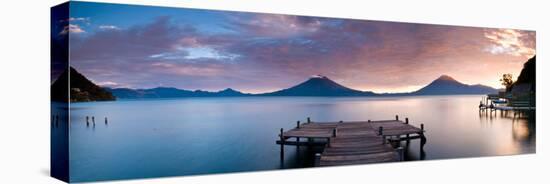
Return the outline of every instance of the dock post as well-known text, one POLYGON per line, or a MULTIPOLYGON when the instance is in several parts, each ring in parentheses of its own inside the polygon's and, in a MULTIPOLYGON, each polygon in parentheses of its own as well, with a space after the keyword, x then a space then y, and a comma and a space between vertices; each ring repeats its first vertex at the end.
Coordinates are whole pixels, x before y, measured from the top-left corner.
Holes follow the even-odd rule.
POLYGON ((314 166, 319 166, 320 165, 321 153, 316 153, 315 156, 314 166))
POLYGON ((307 123, 311 123, 311 121, 310 117, 307 117, 307 123))
POLYGON ((282 129, 281 127, 280 132, 280 157, 282 163, 284 160, 284 140, 285 142, 283 134, 283 128, 282 129))
POLYGON ((397 148, 397 150, 399 157, 399 161, 404 161, 404 156, 405 158, 404 151, 403 146, 402 148, 401 146, 397 148))
POLYGON ((394 116, 396 117, 396 121, 400 120, 399 119, 398 115, 394 116))
MULTIPOLYGON (((299 146, 300 141, 300 137, 296 137, 297 147, 297 151, 299 149, 300 145, 299 146)), ((296 128, 299 129, 300 129, 300 121, 297 121, 297 125, 296 128)))
POLYGON ((105 124, 108 124, 108 120, 106 116, 105 119, 105 124))
POLYGON ((86 125, 89 126, 89 116, 86 116, 86 125))
MULTIPOLYGON (((409 134, 406 134, 406 139, 407 145, 410 141, 409 138, 410 138, 409 134)), ((405 124, 409 124, 409 119, 407 118, 409 117, 405 118, 405 124)))
MULTIPOLYGON (((332 132, 332 137, 336 137, 337 133, 337 128, 334 128, 332 132)), ((327 143, 328 147, 331 147, 331 143, 329 142, 331 142, 331 138, 328 138, 327 140, 328 142, 327 143)))
POLYGON ((95 124, 95 118, 96 117, 92 116, 92 122, 94 126, 95 124))
POLYGON ((424 152, 423 148, 426 143, 426 137, 424 135, 424 124, 421 124, 421 129, 420 136, 421 140, 420 143, 420 147, 421 153, 424 152))
POLYGON ((378 133, 381 137, 382 135, 382 144, 385 144, 386 143, 386 139, 384 135, 383 134, 383 128, 381 125, 378 130, 378 133))

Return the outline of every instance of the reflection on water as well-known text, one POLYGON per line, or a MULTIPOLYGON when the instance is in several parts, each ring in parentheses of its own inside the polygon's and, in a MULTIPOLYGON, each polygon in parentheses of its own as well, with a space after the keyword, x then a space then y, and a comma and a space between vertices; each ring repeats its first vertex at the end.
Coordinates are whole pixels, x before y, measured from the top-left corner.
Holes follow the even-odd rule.
POLYGON ((69 177, 68 175, 69 171, 69 130, 69 126, 68 103, 52 102, 50 107, 52 115, 50 125, 51 129, 50 134, 50 138, 51 142, 50 147, 50 160, 51 176, 67 181, 69 177))
POLYGON ((511 122, 510 129, 510 133, 512 140, 514 141, 508 144, 504 144, 499 147, 499 151, 503 153, 508 153, 513 154, 518 153, 522 153, 522 148, 527 148, 528 153, 535 153, 535 142, 536 132, 535 113, 534 111, 526 112, 500 111, 496 111, 491 113, 490 111, 480 111, 480 119, 492 124, 494 121, 498 122, 498 119, 506 119, 511 122))
POLYGON ((420 152, 419 139, 407 143, 406 160, 437 159, 534 153, 536 140, 534 119, 534 115, 524 114, 519 118, 511 113, 492 113, 480 112, 477 107, 480 96, 422 96, 418 97, 350 98, 296 97, 201 98, 105 102, 81 103, 71 104, 71 148, 71 173, 73 181, 85 181, 216 173, 308 167, 313 165, 313 154, 323 150, 319 148, 285 146, 285 159, 282 163, 279 159, 279 147, 275 142, 280 128, 289 129, 294 127, 296 121, 310 117, 315 121, 338 121, 391 119, 398 115, 409 118, 412 125, 425 124, 427 143, 424 147, 424 155, 420 152), (86 116, 95 117, 95 125, 86 126, 86 116), (104 117, 108 117, 108 124, 103 123, 104 117))

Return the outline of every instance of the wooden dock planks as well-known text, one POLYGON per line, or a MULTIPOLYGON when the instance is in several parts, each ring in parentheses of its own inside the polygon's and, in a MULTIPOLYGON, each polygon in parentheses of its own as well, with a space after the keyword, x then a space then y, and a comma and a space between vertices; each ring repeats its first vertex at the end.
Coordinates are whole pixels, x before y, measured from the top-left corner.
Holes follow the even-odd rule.
MULTIPOLYGON (((396 136, 399 141, 406 138, 401 138, 401 135, 407 135, 407 138, 423 138, 423 129, 415 127, 399 120, 384 120, 380 121, 365 121, 343 122, 314 122, 299 124, 299 127, 287 131, 282 134, 284 139, 293 138, 326 138, 327 142, 319 160, 319 166, 330 166, 359 164, 389 162, 400 161, 402 157, 398 151, 389 144, 385 139, 390 136, 396 136), (382 127, 382 135, 379 135, 379 127, 382 127), (410 134, 416 134, 418 135, 409 137, 410 134)), ((299 145, 301 142, 282 141, 285 145, 299 145)), ((277 141, 278 145, 281 142, 277 141)))
POLYGON ((340 123, 336 126, 337 132, 336 137, 332 138, 329 144, 327 144, 320 158, 319 166, 335 166, 340 165, 361 164, 399 161, 399 156, 393 148, 383 140, 383 136, 379 136, 377 130, 372 122, 350 122, 348 123, 340 123))

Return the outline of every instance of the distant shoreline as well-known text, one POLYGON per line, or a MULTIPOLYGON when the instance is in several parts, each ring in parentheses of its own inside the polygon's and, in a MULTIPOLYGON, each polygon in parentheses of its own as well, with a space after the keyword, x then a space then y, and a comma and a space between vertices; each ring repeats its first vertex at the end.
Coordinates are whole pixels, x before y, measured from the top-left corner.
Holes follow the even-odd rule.
POLYGON ((145 101, 168 100, 192 99, 217 99, 224 98, 222 99, 237 98, 342 98, 381 98, 404 97, 419 97, 442 96, 483 96, 488 94, 435 94, 433 95, 385 95, 363 96, 261 96, 257 95, 245 96, 227 96, 223 97, 221 96, 211 97, 213 96, 207 97, 169 97, 147 98, 118 98, 114 101, 92 101, 70 102, 71 103, 82 103, 99 102, 103 102, 110 103, 108 102, 126 101, 124 102, 131 101, 145 101))

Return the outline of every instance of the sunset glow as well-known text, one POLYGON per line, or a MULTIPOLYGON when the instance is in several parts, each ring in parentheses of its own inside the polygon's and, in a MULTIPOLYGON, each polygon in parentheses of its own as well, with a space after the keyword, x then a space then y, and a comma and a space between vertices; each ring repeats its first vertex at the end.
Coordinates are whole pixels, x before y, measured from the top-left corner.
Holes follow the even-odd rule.
POLYGON ((465 27, 327 18, 187 9, 165 8, 90 3, 86 7, 74 2, 70 20, 70 25, 57 31, 59 35, 71 34, 71 65, 98 84, 111 87, 149 88, 164 86, 186 89, 218 90, 231 88, 245 92, 259 93, 290 87, 306 80, 312 75, 321 74, 351 88, 367 91, 384 92, 405 92, 417 90, 443 74, 448 75, 463 83, 487 85, 496 88, 502 88, 499 81, 502 74, 509 73, 517 77, 524 63, 535 54, 535 32, 521 30, 465 27), (104 17, 100 12, 118 12, 116 17, 104 17))

